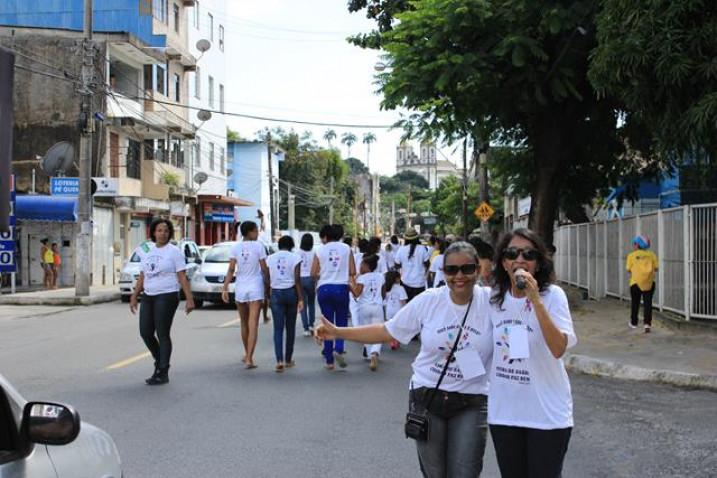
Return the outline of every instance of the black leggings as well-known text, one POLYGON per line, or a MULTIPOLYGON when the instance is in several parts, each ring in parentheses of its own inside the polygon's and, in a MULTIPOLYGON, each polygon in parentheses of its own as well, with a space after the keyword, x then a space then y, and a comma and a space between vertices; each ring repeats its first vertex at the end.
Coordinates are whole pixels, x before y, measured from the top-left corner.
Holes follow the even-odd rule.
POLYGON ((490 425, 490 431, 494 444, 497 459, 502 478, 557 478, 561 477, 564 458, 567 450, 572 428, 544 430, 520 427, 497 425, 490 425))
POLYGON ((179 294, 175 292, 152 296, 142 295, 141 299, 139 325, 140 335, 154 358, 156 367, 161 368, 169 368, 170 360, 172 349, 172 344, 170 336, 170 332, 174 316, 179 303, 179 294))
POLYGON ((638 316, 641 299, 644 301, 644 325, 652 325, 652 301, 655 289, 654 281, 651 288, 649 291, 642 291, 637 284, 633 284, 630 288, 631 296, 631 325, 638 326, 638 316))
POLYGON ((403 286, 406 292, 407 298, 407 302, 409 302, 415 297, 426 290, 426 288, 424 287, 416 288, 408 286, 404 284, 403 285, 403 286))

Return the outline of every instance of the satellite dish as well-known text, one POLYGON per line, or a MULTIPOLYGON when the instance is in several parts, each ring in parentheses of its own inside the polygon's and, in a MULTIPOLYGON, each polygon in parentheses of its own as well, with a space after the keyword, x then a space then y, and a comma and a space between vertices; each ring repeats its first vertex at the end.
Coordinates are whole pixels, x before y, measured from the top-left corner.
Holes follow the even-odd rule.
POLYGON ((213 114, 209 111, 205 110, 199 110, 197 113, 197 118, 201 121, 205 122, 211 119, 212 115, 213 114))
POLYGON ((197 41, 196 45, 196 49, 202 53, 204 53, 210 49, 211 47, 211 42, 206 39, 201 39, 197 41))
POLYGON ((65 172, 68 171, 73 164, 74 160, 74 148, 72 144, 66 141, 62 141, 55 144, 49 148, 41 160, 41 166, 43 171, 49 176, 53 176, 64 175, 65 172))
POLYGON ((208 180, 208 175, 205 173, 200 171, 195 174, 193 178, 195 183, 196 182, 200 185, 204 183, 208 180))

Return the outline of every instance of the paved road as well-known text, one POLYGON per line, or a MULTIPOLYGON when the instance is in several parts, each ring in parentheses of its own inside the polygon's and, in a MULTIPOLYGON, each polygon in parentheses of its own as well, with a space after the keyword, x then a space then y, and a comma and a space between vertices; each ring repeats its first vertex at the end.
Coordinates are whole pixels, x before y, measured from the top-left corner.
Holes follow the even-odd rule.
MULTIPOLYGON (((188 320, 182 311, 178 312, 173 335, 176 348, 168 387, 146 387, 142 380, 151 373, 151 363, 136 332, 136 318, 129 315, 125 304, 114 303, 69 310, 33 318, 12 319, 12 310, 0 314, 0 370, 30 399, 52 398, 76 405, 83 418, 109 431, 119 446, 127 477, 345 477, 368 476, 415 477, 419 475, 412 441, 402 438, 402 421, 406 403, 406 386, 415 347, 385 354, 379 371, 371 374, 359 356, 359 348, 352 345, 349 369, 329 374, 322 369, 318 348, 308 339, 297 337, 297 368, 280 375, 273 372, 271 326, 261 326, 257 369, 249 372, 240 367, 241 347, 233 310, 213 308, 196 312, 188 320)), ((682 390, 670 387, 573 376, 576 424, 565 469, 565 477, 634 477, 711 476, 717 468, 717 395, 709 392, 682 390)), ((484 477, 498 477, 493 453, 489 444, 484 477)))

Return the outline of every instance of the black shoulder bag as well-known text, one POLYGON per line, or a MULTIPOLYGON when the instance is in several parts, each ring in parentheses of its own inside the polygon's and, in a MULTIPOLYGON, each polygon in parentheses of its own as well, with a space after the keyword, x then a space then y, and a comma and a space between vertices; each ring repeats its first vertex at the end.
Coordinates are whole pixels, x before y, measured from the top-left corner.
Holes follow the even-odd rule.
POLYGON ((431 391, 431 395, 426 404, 425 409, 422 413, 417 413, 410 411, 407 413, 404 428, 406 438, 410 438, 419 441, 427 441, 429 438, 429 424, 430 420, 428 414, 428 410, 444 378, 448 368, 453 359, 456 350, 468 315, 472 304, 473 298, 471 298, 460 326, 460 330, 458 334, 444 366, 436 386, 431 391))

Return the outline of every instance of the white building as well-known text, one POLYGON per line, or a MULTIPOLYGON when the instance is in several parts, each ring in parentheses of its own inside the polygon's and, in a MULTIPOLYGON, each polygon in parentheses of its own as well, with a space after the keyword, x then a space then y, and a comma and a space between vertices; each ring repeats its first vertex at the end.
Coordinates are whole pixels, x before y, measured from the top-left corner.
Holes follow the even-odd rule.
POLYGON ((190 52, 198 59, 196 71, 189 75, 189 93, 190 119, 198 129, 194 145, 190 173, 193 178, 197 172, 204 172, 208 178, 206 182, 194 185, 198 196, 209 195, 225 196, 227 192, 226 120, 223 114, 213 113, 210 120, 203 122, 197 118, 197 108, 224 111, 225 107, 224 103, 226 83, 225 73, 226 43, 223 21, 226 17, 226 0, 197 0, 188 17, 188 40, 190 52), (196 47, 199 40, 207 40, 210 44, 209 50, 202 52, 196 47))
POLYGON ((431 190, 437 189, 443 179, 450 176, 461 176, 461 171, 453 163, 447 160, 437 158, 437 148, 435 143, 431 142, 424 142, 420 144, 420 158, 414 151, 413 146, 406 142, 402 142, 396 149, 396 164, 397 174, 406 171, 411 171, 416 173, 425 178, 429 184, 431 190))

